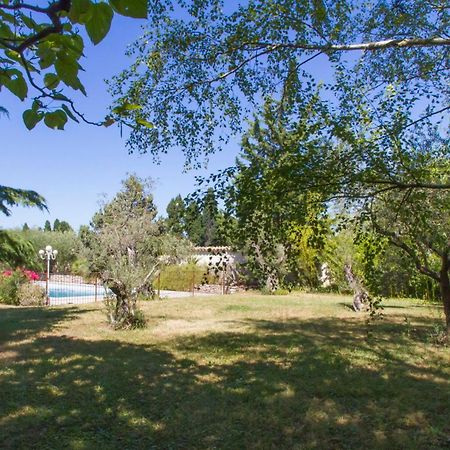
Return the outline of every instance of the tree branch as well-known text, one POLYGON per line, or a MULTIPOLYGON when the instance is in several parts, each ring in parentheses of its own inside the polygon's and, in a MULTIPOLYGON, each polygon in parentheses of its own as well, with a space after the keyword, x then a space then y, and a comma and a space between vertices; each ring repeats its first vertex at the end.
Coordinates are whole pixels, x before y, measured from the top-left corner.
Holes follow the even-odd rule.
POLYGON ((429 268, 426 263, 424 264, 420 260, 415 251, 403 241, 399 237, 396 233, 387 230, 381 227, 376 221, 372 213, 371 216, 371 220, 375 230, 382 235, 388 238, 391 243, 397 247, 403 250, 410 256, 416 267, 418 271, 427 276, 439 282, 440 281, 440 277, 438 273, 430 269, 429 268))
POLYGON ((14 46, 9 47, 10 49, 20 53, 49 36, 49 35, 54 34, 60 34, 63 28, 58 18, 58 23, 52 27, 48 27, 33 35, 23 41, 20 45, 14 46))
POLYGON ((41 13, 48 15, 49 10, 49 6, 48 8, 44 8, 24 3, 18 2, 19 3, 10 4, 6 4, 0 3, 0 9, 17 11, 20 10, 25 9, 36 12, 41 13))
POLYGON ((450 105, 439 110, 435 111, 432 112, 424 116, 423 116, 416 120, 405 125, 406 126, 402 129, 405 129, 414 125, 433 116, 441 113, 446 111, 450 109, 450 105))
POLYGON ((287 48, 289 49, 308 50, 312 50, 325 52, 350 51, 360 50, 367 51, 382 50, 390 48, 430 47, 441 46, 446 46, 450 45, 450 38, 429 37, 431 38, 417 38, 391 39, 364 43, 346 44, 318 44, 296 43, 277 43, 259 42, 247 43, 250 45, 260 48, 266 48, 270 51, 287 48))
POLYGON ((0 3, 0 9, 18 11, 22 9, 44 14, 49 18, 52 23, 52 26, 47 27, 32 35, 27 38, 19 45, 13 45, 6 43, 2 38, 2 45, 11 50, 21 53, 35 44, 46 38, 48 36, 52 34, 60 34, 63 30, 60 18, 58 13, 65 11, 69 11, 71 6, 71 0, 60 0, 50 4, 47 8, 43 8, 25 3, 5 4, 0 3))
POLYGON ((279 46, 275 44, 271 44, 273 45, 268 45, 266 49, 260 52, 254 54, 250 57, 246 59, 236 66, 225 73, 221 74, 214 78, 203 82, 200 84, 211 84, 224 79, 240 70, 243 67, 250 62, 256 59, 277 49, 279 46))
POLYGON ((412 189, 421 189, 446 190, 450 189, 450 183, 434 183, 412 182, 414 183, 401 182, 394 180, 371 180, 366 182, 362 181, 362 183, 384 185, 392 185, 397 188, 401 190, 412 189))
POLYGON ((42 97, 49 98, 53 100, 65 102, 69 104, 72 110, 81 120, 87 124, 97 126, 102 126, 104 122, 92 122, 85 118, 85 116, 76 109, 73 100, 66 97, 62 98, 54 95, 48 92, 43 88, 36 84, 33 78, 29 69, 27 61, 22 52, 20 55, 21 61, 26 73, 28 79, 30 83, 36 90, 40 92, 42 97))

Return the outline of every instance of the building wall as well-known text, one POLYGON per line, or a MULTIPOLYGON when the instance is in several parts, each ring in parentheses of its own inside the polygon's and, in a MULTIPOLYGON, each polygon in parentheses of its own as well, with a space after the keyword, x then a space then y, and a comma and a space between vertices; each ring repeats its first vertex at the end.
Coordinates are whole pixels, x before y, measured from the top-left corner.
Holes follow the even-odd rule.
POLYGON ((236 267, 236 265, 241 263, 245 260, 242 254, 239 252, 232 251, 230 247, 195 247, 192 256, 196 261, 197 265, 207 265, 212 264, 214 265, 221 262, 226 257, 228 264, 232 267, 236 267))

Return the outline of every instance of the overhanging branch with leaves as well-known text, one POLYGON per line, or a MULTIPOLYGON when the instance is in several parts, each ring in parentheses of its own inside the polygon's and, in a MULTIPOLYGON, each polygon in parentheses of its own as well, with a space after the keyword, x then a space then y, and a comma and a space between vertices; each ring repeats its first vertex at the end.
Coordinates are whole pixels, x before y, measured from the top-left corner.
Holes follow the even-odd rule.
POLYGON ((99 121, 88 120, 77 108, 74 101, 66 95, 67 88, 80 91, 86 96, 86 91, 78 76, 81 69, 80 61, 84 54, 84 42, 79 32, 81 27, 85 28, 91 42, 96 45, 103 40, 109 31, 114 13, 136 18, 146 18, 148 5, 146 0, 110 0, 103 2, 68 0, 49 1, 47 8, 19 1, 6 0, 0 3, 0 88, 4 87, 22 101, 30 96, 30 87, 38 92, 33 96, 32 106, 23 113, 23 120, 28 129, 33 129, 42 119, 48 127, 55 129, 63 129, 69 118, 77 122, 82 121, 91 125, 108 125, 112 123, 109 117, 99 121))

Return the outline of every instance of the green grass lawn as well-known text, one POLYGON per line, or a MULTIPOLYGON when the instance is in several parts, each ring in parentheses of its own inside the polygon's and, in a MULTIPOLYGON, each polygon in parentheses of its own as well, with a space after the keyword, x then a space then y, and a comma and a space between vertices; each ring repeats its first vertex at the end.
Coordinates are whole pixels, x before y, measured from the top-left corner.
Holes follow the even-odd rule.
POLYGON ((371 327, 371 336, 368 340, 365 317, 350 310, 349 297, 303 294, 275 297, 245 294, 233 296, 155 301, 143 305, 150 322, 147 330, 115 332, 108 328, 100 305, 38 309, 0 307, 0 445, 1 449, 275 449, 441 449, 450 448, 450 349, 433 344, 432 334, 435 324, 442 320, 442 310, 418 301, 397 300, 386 302, 385 319, 371 327))

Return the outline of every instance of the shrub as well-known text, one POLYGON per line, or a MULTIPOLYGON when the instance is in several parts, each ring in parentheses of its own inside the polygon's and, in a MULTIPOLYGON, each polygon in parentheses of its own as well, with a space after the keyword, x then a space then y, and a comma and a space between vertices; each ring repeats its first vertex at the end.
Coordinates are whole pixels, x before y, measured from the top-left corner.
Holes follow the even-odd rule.
POLYGON ((0 301, 1 303, 17 305, 19 304, 18 296, 18 292, 21 285, 30 283, 27 277, 22 270, 17 269, 13 271, 9 270, 4 272, 0 276, 0 301))
POLYGON ((277 296, 283 295, 287 295, 291 292, 288 289, 280 288, 273 290, 271 290, 265 287, 264 287, 260 289, 260 293, 263 295, 279 295, 277 296))
MULTIPOLYGON (((0 275, 0 302, 3 303, 17 305, 22 304, 21 300, 26 301, 24 295, 28 295, 25 291, 23 296, 21 292, 22 287, 29 286, 36 286, 28 290, 28 294, 32 294, 33 302, 37 302, 40 296, 37 291, 42 289, 38 286, 32 284, 29 282, 38 280, 39 276, 36 272, 22 268, 18 268, 14 270, 5 270, 0 275)), ((44 295, 44 301, 45 299, 45 293, 44 295)))
POLYGON ((86 258, 80 257, 76 259, 75 260, 72 265, 71 272, 72 274, 81 276, 86 279, 89 277, 90 273, 89 266, 89 262, 86 258))
MULTIPOLYGON (((203 284, 212 284, 217 283, 218 277, 212 274, 208 274, 208 268, 204 266, 200 266, 193 264, 186 264, 184 265, 173 265, 164 267, 161 271, 160 278, 160 289, 180 291, 191 291, 193 286, 203 284)), ((158 287, 158 281, 155 279, 154 286, 156 290, 158 287)))
POLYGON ((273 294, 276 295, 287 295, 291 292, 287 289, 281 288, 279 288, 275 290, 273 294))
POLYGON ((434 325, 432 329, 429 333, 428 338, 430 342, 437 346, 443 346, 443 347, 447 346, 449 342, 448 339, 447 331, 445 325, 441 322, 439 322, 434 325))
POLYGON ((20 285, 17 291, 17 300, 19 305, 24 306, 43 306, 46 302, 46 298, 45 289, 38 285, 30 283, 25 283, 20 285))

